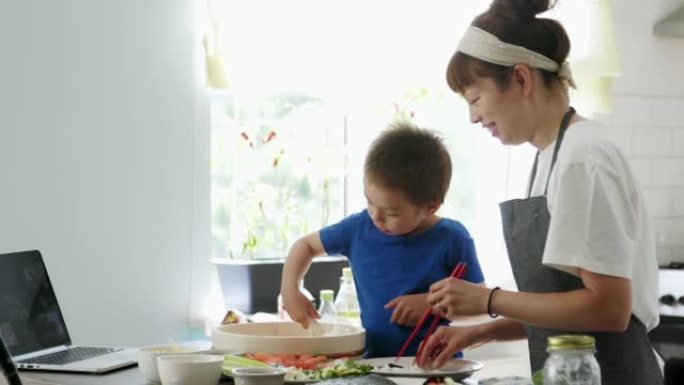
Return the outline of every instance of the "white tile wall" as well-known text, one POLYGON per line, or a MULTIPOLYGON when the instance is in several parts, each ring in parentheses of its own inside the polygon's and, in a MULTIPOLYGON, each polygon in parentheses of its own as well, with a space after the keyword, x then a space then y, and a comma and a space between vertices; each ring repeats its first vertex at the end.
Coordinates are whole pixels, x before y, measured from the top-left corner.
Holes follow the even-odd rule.
POLYGON ((655 126, 674 127, 679 128, 683 128, 682 119, 682 109, 684 106, 684 98, 671 97, 669 98, 659 98, 654 101, 653 106, 653 122, 655 126))
POLYGON ((650 214, 654 217, 669 217, 673 210, 672 197, 673 192, 671 188, 653 187, 645 187, 643 190, 647 206, 650 214))
MULTIPOLYGON (((612 137, 615 143, 625 154, 629 156, 634 154, 635 143, 635 137, 634 132, 636 129, 635 127, 623 126, 614 127, 608 123, 606 126, 606 133, 612 137)), ((604 117, 596 117, 595 115, 594 119, 604 121, 607 119, 604 117)), ((650 164, 648 166, 650 169, 650 164)))
POLYGON ((672 255, 677 256, 679 256, 679 258, 673 258, 673 260, 682 261, 681 256, 684 255, 684 247, 672 247, 671 250, 672 255))
POLYGON ((653 156, 653 174, 652 183, 657 186, 684 186, 684 157, 669 157, 665 158, 657 156, 653 156))
MULTIPOLYGON (((632 152, 625 152, 632 164, 636 176, 642 184, 656 229, 658 257, 661 262, 684 261, 684 79, 680 72, 684 65, 684 38, 665 38, 654 36, 652 29, 654 24, 677 8, 676 1, 611 0, 616 43, 619 51, 621 74, 613 83, 613 107, 610 117, 611 129, 617 132, 632 133, 632 152)), ((615 137, 619 145, 628 139, 615 137)))
POLYGON ((634 173, 637 179, 641 182, 643 186, 651 186, 653 177, 653 164, 652 160, 646 158, 642 158, 630 157, 631 166, 634 173))
POLYGON ((632 155, 637 156, 669 156, 672 152, 672 140, 673 134, 672 129, 656 127, 652 127, 648 128, 644 127, 639 127, 634 129, 634 150, 632 155))
POLYGON ((616 127, 631 127, 648 126, 652 124, 652 100, 645 97, 615 97, 613 101, 611 120, 612 124, 616 127))
POLYGON ((684 197, 684 188, 674 188, 672 193, 673 197, 677 197, 677 199, 673 199, 673 206, 672 215, 677 216, 684 216, 684 199, 681 198, 684 197))
POLYGON ((647 205, 654 225, 658 258, 661 263, 676 261, 684 262, 684 96, 614 95, 612 112, 609 117, 610 126, 609 133, 623 149, 630 160, 634 173, 642 185, 647 205))
POLYGON ((661 264, 662 263, 666 263, 674 260, 672 256, 674 248, 670 246, 671 247, 657 247, 656 249, 656 253, 661 264))
POLYGON ((659 239, 656 241, 664 247, 677 248, 684 247, 684 219, 675 217, 668 218, 655 218, 654 222, 656 231, 659 239))
POLYGON ((673 155, 680 156, 684 156, 684 129, 673 129, 673 138, 672 142, 673 148, 673 155))

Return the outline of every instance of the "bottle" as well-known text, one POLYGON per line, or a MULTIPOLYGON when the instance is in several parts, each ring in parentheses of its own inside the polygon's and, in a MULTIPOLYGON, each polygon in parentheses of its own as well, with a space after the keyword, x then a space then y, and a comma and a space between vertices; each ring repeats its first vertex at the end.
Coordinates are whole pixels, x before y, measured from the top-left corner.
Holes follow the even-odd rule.
MULTIPOLYGON (((277 298, 277 317, 282 321, 292 321, 292 320, 286 310, 285 311, 282 295, 280 292, 277 298)), ((299 291, 306 296, 306 297, 312 304, 316 308, 315 299, 308 289, 306 289, 304 285, 303 279, 299 284, 299 291)))
POLYGON ((336 310, 334 306, 334 291, 325 289, 324 290, 320 290, 319 301, 320 304, 318 310, 319 315, 321 316, 320 321, 332 323, 337 323, 337 317, 336 310))
POLYGON ((561 335, 548 337, 547 342, 547 351, 549 355, 545 362, 543 372, 543 385, 558 385, 562 384, 577 385, 601 385, 601 377, 599 365, 594 355, 595 351, 595 342, 593 337, 584 335, 561 335))
POLYGON ((361 326, 360 311, 359 305, 351 268, 346 267, 342 269, 342 276, 340 279, 340 288, 336 298, 334 304, 338 319, 342 323, 360 327, 361 326))

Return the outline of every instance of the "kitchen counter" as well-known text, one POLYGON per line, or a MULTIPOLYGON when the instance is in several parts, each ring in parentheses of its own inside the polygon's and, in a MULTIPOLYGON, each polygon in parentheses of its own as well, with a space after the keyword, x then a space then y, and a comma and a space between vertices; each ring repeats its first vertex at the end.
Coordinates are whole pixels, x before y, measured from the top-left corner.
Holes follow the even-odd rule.
MULTIPOLYGON (((485 367, 468 380, 467 384, 478 384, 475 380, 496 377, 505 377, 512 376, 529 377, 529 365, 527 356, 526 345, 523 341, 496 343, 490 344, 484 347, 465 352, 466 358, 481 361, 485 367)), ((150 385, 143 378, 136 366, 103 375, 95 375, 36 372, 21 372, 21 378, 25 385, 150 385)), ((420 385, 424 380, 411 378, 390 378, 399 385, 420 385)), ((0 378, 0 384, 5 385, 4 380, 0 378)))

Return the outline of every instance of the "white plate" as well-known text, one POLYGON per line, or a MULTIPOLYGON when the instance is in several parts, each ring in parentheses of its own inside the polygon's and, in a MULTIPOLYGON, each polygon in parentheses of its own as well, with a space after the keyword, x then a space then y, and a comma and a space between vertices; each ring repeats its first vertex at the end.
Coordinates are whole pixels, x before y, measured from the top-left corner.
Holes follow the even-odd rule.
POLYGON ((418 377, 422 378, 433 377, 449 377, 457 381, 467 378, 475 372, 485 367, 481 362, 464 359, 452 359, 439 369, 433 370, 425 370, 413 365, 414 357, 401 357, 397 362, 395 357, 384 357, 380 358, 375 358, 359 360, 359 363, 374 365, 375 369, 370 372, 384 376, 391 377, 418 377), (385 366, 390 363, 402 366, 404 368, 389 368, 385 366))

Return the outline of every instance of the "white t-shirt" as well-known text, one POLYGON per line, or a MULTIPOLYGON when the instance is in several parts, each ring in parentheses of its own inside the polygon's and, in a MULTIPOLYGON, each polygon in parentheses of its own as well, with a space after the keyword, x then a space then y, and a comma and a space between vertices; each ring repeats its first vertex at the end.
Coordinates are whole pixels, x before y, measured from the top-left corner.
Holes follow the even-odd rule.
MULTIPOLYGON (((632 289, 632 313, 650 330, 659 323, 658 303, 658 271, 654 240, 650 220, 644 202, 643 195, 624 155, 615 144, 605 137, 603 126, 593 121, 581 121, 571 125, 566 131, 548 186, 547 203, 551 218, 543 259, 544 264, 577 276, 579 268, 596 273, 630 279, 632 289)), ((539 154, 538 169, 532 189, 532 197, 543 194, 555 145, 555 141, 539 154)))

